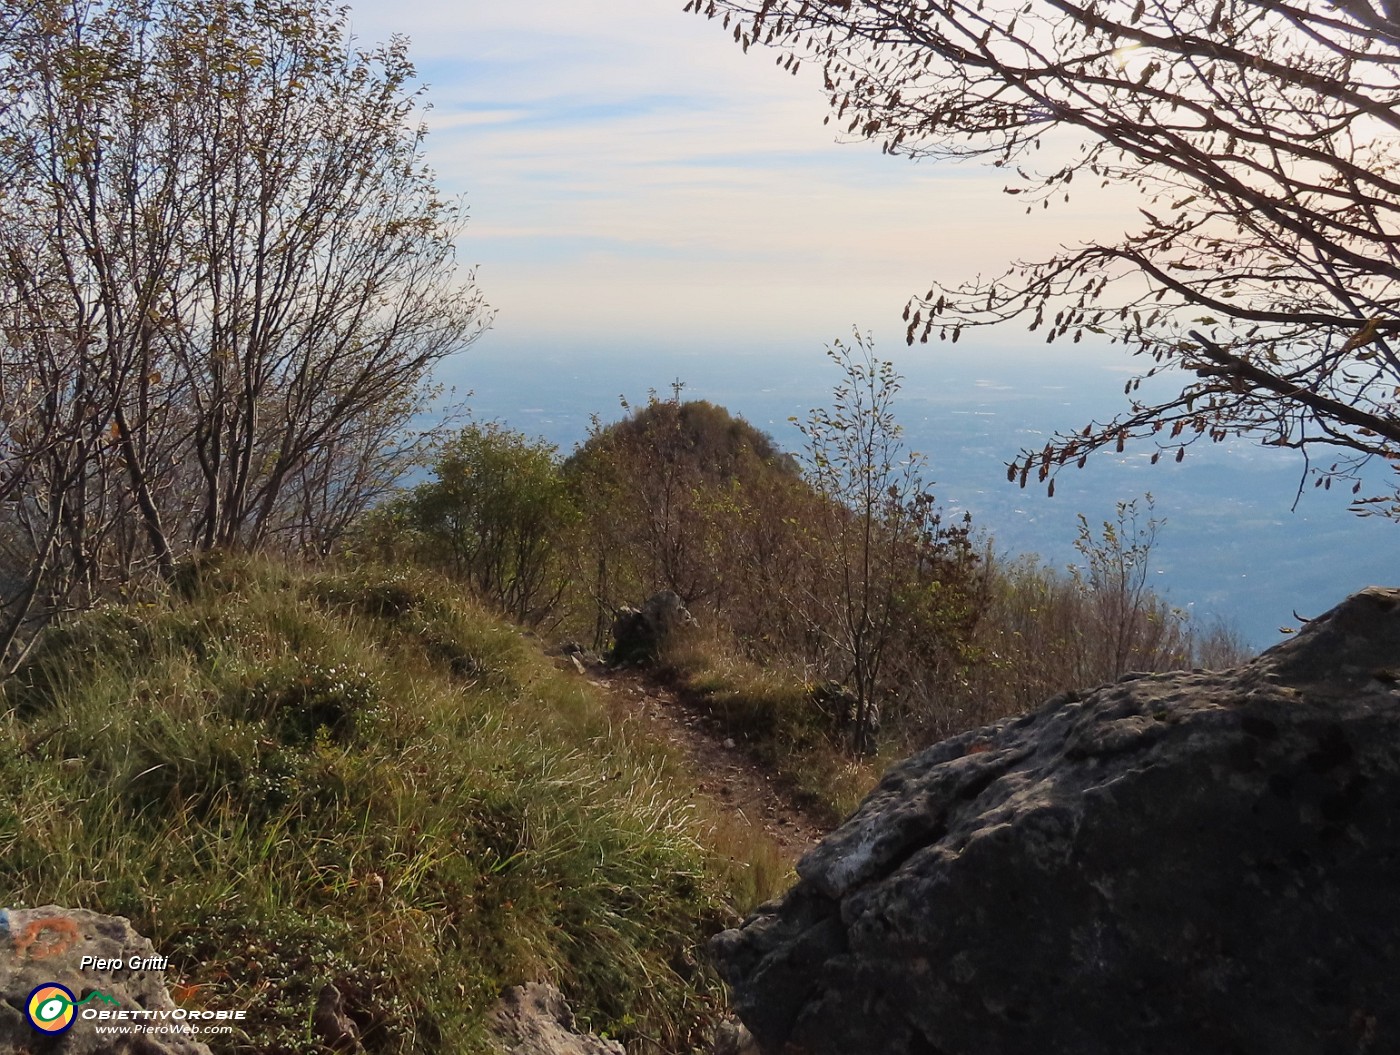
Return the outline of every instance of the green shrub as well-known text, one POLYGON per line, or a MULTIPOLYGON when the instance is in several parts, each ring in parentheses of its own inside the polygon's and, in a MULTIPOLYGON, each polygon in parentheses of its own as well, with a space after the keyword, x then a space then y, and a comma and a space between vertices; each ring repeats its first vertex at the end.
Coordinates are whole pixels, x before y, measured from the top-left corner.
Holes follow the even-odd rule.
POLYGON ((514 620, 533 625, 550 620, 563 588, 555 557, 560 535, 573 518, 573 508, 554 460, 554 447, 495 424, 472 424, 442 446, 433 465, 433 479, 414 488, 381 515, 402 532, 419 558, 447 569, 476 590, 479 596, 514 620))

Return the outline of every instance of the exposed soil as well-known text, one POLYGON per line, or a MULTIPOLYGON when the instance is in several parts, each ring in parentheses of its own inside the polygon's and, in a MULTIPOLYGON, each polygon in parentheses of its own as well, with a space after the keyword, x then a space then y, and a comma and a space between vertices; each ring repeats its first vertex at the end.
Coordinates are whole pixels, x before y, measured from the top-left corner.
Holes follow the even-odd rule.
POLYGON ((695 771, 699 789, 768 835, 787 861, 794 862, 827 832, 827 828, 812 818, 768 769, 726 735, 719 722, 682 694, 643 671, 631 668, 610 668, 589 663, 585 675, 594 686, 612 695, 625 709, 647 723, 655 733, 681 750, 695 771))

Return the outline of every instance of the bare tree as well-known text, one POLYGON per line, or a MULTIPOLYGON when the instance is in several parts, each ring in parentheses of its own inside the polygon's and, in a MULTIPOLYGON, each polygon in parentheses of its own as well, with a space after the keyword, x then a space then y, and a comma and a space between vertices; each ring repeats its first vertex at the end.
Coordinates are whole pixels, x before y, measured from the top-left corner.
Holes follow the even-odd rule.
POLYGON ((886 151, 914 157, 976 157, 1017 173, 1007 192, 1041 208, 1068 194, 1072 180, 1132 184, 1142 191, 1143 226, 1117 243, 1070 246, 1044 262, 1016 262, 998 279, 930 289, 906 307, 909 341, 957 337, 963 328, 1025 318, 1049 340, 1105 333, 1151 361, 1128 386, 1129 411, 1056 438, 1010 463, 1010 479, 1051 481, 1060 467, 1141 436, 1177 460, 1193 442, 1250 433, 1262 442, 1326 456, 1312 465, 1318 486, 1350 481, 1357 509, 1400 517, 1400 487, 1394 477, 1363 496, 1361 470, 1375 459, 1393 466, 1400 455, 1400 360, 1395 343, 1400 333, 1400 185, 1395 144, 1400 125, 1400 14, 1388 0, 734 0, 691 0, 686 8, 724 21, 745 49, 757 41, 786 49, 780 62, 795 72, 803 58, 820 63, 834 118, 847 133, 881 141, 886 151), (1186 372, 1173 395, 1144 400, 1140 382, 1168 367, 1186 372), (1043 145, 1049 162, 1037 171, 1030 160, 1043 145))
POLYGON ((320 550, 403 469, 404 431, 429 400, 432 366, 479 334, 488 317, 478 294, 455 274, 453 239, 463 220, 460 208, 441 199, 422 160, 423 126, 415 120, 419 93, 403 39, 362 51, 349 39, 344 13, 319 0, 297 5, 261 0, 117 0, 109 3, 41 4, 0 36, 0 69, 7 71, 0 117, 0 306, 5 322, 0 357, 0 488, 17 498, 3 541, 24 559, 24 579, 45 586, 3 595, 19 618, 41 591, 56 605, 85 603, 105 586, 153 570, 168 576, 179 554, 219 546, 297 545, 320 550))
POLYGON ((819 586, 806 600, 839 659, 840 671, 856 702, 851 729, 852 746, 859 750, 873 749, 885 668, 909 614, 909 596, 935 574, 947 544, 939 530, 940 520, 922 479, 923 456, 907 449, 891 406, 903 382, 892 362, 876 359, 869 336, 855 332, 852 344, 836 341, 827 352, 842 373, 829 407, 813 409, 806 421, 797 423, 807 442, 810 482, 821 499, 814 522, 806 527, 812 551, 822 570, 812 581, 819 586))
POLYGON ((1154 501, 1150 492, 1143 497, 1143 510, 1136 499, 1117 502, 1115 519, 1103 521, 1100 532, 1091 531, 1087 518, 1081 514, 1075 547, 1086 563, 1083 567, 1071 566, 1071 575, 1084 600, 1084 626, 1079 628, 1078 659, 1075 684, 1087 685, 1116 680, 1131 670, 1147 671, 1179 668, 1190 659, 1191 636, 1185 613, 1166 604, 1149 586, 1150 561, 1163 520, 1154 516, 1154 501))

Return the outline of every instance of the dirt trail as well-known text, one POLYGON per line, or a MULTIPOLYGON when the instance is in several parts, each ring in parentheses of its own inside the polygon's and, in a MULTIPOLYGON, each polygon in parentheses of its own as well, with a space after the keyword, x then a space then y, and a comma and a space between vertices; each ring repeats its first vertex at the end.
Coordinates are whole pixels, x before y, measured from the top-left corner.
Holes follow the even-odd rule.
POLYGON ((828 829, 815 821, 771 774, 724 733, 719 723, 670 687, 661 684, 643 672, 631 669, 612 669, 589 666, 585 675, 594 686, 612 695, 628 711, 647 723, 655 733, 682 750, 696 773, 700 790, 765 832, 788 861, 792 863, 824 835, 828 829))

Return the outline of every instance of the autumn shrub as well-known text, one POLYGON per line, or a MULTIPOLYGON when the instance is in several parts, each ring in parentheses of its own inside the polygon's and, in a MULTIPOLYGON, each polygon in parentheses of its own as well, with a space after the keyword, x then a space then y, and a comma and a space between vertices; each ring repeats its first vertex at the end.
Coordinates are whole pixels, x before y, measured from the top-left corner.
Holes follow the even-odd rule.
POLYGON ((1222 622, 1202 626, 1182 610, 1174 608, 1147 586, 1152 550, 1162 522, 1151 519, 1151 495, 1143 499, 1144 520, 1136 500, 1120 503, 1113 519, 1094 532, 1082 516, 1076 544, 1082 562, 1060 571, 1032 555, 1002 560, 988 550, 986 587, 980 601, 982 608, 959 685, 951 686, 941 727, 951 732, 1024 711, 1067 689, 1086 689, 1111 682, 1131 671, 1154 672, 1201 667, 1220 668, 1241 664, 1252 654, 1234 630, 1222 622))

